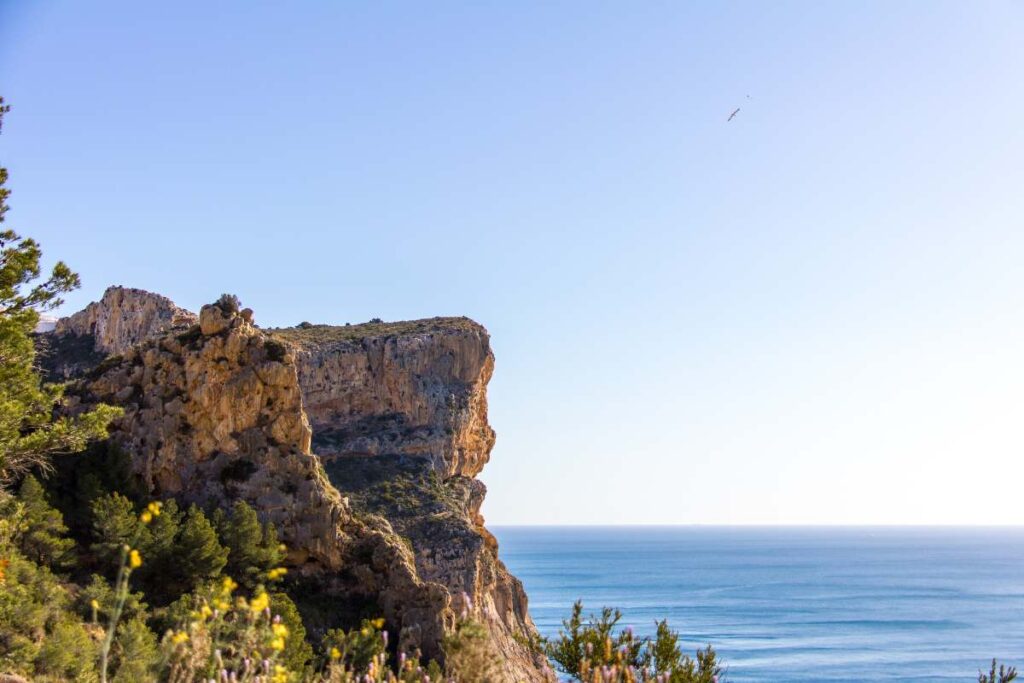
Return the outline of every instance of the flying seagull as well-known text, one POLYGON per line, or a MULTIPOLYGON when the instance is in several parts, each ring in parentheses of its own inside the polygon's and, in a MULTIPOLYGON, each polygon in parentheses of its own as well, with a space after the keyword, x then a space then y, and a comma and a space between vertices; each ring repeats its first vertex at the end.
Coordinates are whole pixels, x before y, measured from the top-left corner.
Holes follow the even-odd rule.
POLYGON ((730 115, 727 120, 727 122, 730 122, 737 114, 740 110, 740 108, 736 108, 730 115))

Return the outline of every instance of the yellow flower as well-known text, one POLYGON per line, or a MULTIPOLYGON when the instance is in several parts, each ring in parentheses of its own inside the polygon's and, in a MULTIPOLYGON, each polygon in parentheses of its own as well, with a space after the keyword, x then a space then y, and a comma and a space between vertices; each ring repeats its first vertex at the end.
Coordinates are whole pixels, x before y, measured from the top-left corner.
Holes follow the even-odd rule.
POLYGON ((176 645, 186 642, 188 639, 188 634, 183 631, 177 631, 172 637, 172 643, 176 645))
POLYGON ((275 636, 282 638, 286 638, 289 633, 287 627, 283 624, 278 623, 274 624, 272 629, 275 636))
POLYGON ((160 515, 162 506, 162 503, 158 501, 148 503, 147 510, 154 518, 160 515))
POLYGON ((287 569, 283 567, 279 567, 270 570, 267 575, 270 580, 275 580, 287 574, 287 569))
POLYGON ((152 521, 153 517, 152 513, 148 510, 146 510, 141 513, 140 517, 140 521, 144 524, 148 524, 152 521))
POLYGON ((271 641, 271 648, 277 651, 283 650, 285 646, 283 638, 276 638, 271 641))
POLYGON ((99 610, 100 606, 97 600, 93 598, 90 602, 90 605, 93 610, 99 610))
POLYGON ((265 592, 261 592, 260 594, 253 598, 250 604, 250 609, 254 612, 261 612, 269 606, 269 597, 265 592))
POLYGON ((208 605, 204 603, 200 610, 200 615, 204 620, 212 615, 212 610, 208 605))
POLYGON ((383 628, 385 621, 383 618, 379 618, 374 620, 370 623, 375 627, 373 628, 379 629, 383 628))
POLYGON ((133 569, 140 567, 142 564, 142 559, 138 551, 139 550, 132 549, 129 553, 129 567, 133 569))
POLYGON ((337 647, 332 647, 330 651, 330 655, 331 659, 340 659, 341 655, 341 654, 337 647))
POLYGON ((280 665, 275 665, 275 673, 271 680, 274 683, 287 683, 289 677, 287 671, 284 667, 280 665))
POLYGON ((225 593, 231 593, 236 587, 237 589, 237 584, 229 577, 225 577, 222 583, 223 589, 225 593))
POLYGON ((229 603, 223 600, 218 599, 214 601, 214 607, 219 610, 223 611, 227 611, 230 607, 229 603))

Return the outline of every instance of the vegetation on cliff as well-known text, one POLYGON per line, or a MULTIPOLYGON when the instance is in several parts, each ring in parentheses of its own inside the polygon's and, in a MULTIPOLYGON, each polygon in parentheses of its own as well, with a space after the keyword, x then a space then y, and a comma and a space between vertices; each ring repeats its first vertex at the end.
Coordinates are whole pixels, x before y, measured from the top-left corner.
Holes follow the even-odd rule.
POLYGON ((292 328, 272 328, 267 331, 292 342, 303 343, 354 342, 368 338, 418 334, 428 334, 455 330, 476 331, 480 329, 480 325, 467 317, 437 317, 426 319, 408 321, 386 322, 376 319, 364 323, 340 325, 327 325, 304 322, 292 328))

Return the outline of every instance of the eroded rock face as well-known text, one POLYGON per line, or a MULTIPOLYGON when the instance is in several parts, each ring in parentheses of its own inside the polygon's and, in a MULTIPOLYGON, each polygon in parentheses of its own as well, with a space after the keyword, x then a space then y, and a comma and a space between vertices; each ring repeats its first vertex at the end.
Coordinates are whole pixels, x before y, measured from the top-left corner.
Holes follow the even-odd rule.
POLYGON ((112 357, 72 392, 87 403, 106 402, 124 407, 125 415, 115 423, 112 438, 132 455, 132 466, 155 496, 170 496, 205 506, 224 506, 238 498, 244 499, 278 526, 288 546, 332 569, 341 565, 339 528, 349 515, 336 491, 327 484, 318 461, 310 453, 311 430, 303 412, 294 366, 281 345, 273 342, 240 315, 210 304, 202 309, 202 321, 217 321, 216 330, 206 326, 152 339, 112 357))
POLYGON ((441 476, 476 476, 487 462, 496 437, 487 420, 486 388, 495 366, 486 329, 467 318, 438 318, 411 322, 334 327, 321 325, 272 331, 294 345, 305 408, 315 431, 316 451, 321 457, 391 454, 415 455, 429 459, 441 476))
POLYGON ((62 382, 82 376, 109 355, 120 354, 139 343, 173 329, 184 329, 197 321, 196 315, 179 307, 165 297, 141 290, 114 286, 107 289, 100 301, 91 303, 85 309, 37 330, 37 358, 46 380, 62 382))
POLYGON ((340 612, 370 608, 384 615, 404 649, 420 648, 427 658, 441 657, 443 635, 454 627, 456 614, 466 612, 487 626, 510 681, 547 681, 540 656, 525 644, 535 635, 523 588, 498 559, 496 540, 484 527, 479 511, 486 489, 474 477, 488 460, 495 436, 487 422, 486 388, 494 363, 486 330, 465 318, 335 328, 316 326, 265 333, 252 323, 252 313, 219 304, 204 306, 198 317, 190 314, 126 316, 97 335, 101 311, 176 310, 147 303, 164 298, 142 293, 140 302, 129 301, 137 290, 107 291, 115 305, 91 305, 93 313, 42 337, 58 350, 87 330, 119 351, 85 375, 71 392, 80 403, 109 402, 126 408, 112 435, 133 457, 133 466, 154 494, 209 506, 225 506, 242 497, 266 520, 273 520, 289 549, 294 575, 313 593, 314 630, 338 625, 340 612), (192 321, 185 329, 167 320, 192 321), (132 318, 143 328, 130 330, 132 318))
POLYGON ((122 353, 141 342, 176 327, 187 327, 196 322, 196 315, 177 306, 168 298, 142 290, 113 286, 107 289, 100 301, 91 303, 81 311, 56 322, 54 331, 57 336, 72 335, 93 337, 94 350, 105 355, 122 353))

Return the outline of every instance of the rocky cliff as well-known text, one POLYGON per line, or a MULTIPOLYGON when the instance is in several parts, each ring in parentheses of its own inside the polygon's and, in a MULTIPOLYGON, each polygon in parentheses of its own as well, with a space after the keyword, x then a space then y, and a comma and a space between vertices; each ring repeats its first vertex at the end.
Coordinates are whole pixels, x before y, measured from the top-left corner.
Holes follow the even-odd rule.
POLYGON ((213 507, 242 497, 277 525, 290 550, 296 585, 314 630, 342 624, 372 611, 383 613, 405 647, 420 647, 427 657, 440 656, 442 635, 453 626, 456 613, 469 613, 487 626, 510 680, 544 680, 538 656, 527 644, 535 633, 521 584, 505 569, 479 512, 486 488, 474 478, 487 461, 495 436, 487 422, 486 386, 494 366, 486 330, 467 319, 438 319, 408 323, 337 327, 311 326, 265 332, 253 325, 251 311, 238 311, 230 299, 203 308, 198 318, 160 296, 112 287, 101 300, 40 337, 52 375, 81 377, 71 393, 81 405, 103 400, 126 407, 112 437, 133 455, 133 466, 153 493, 213 507), (90 353, 68 361, 60 350, 81 351, 91 343, 90 353))
POLYGON ((493 373, 494 359, 485 328, 466 318, 437 318, 421 321, 340 326, 311 325, 271 331, 295 347, 305 409, 314 427, 317 453, 325 458, 359 455, 402 454, 427 458, 441 476, 476 476, 487 462, 496 437, 487 420, 486 387, 493 373))
POLYGON ((173 329, 184 329, 197 322, 197 315, 177 306, 168 298, 142 290, 119 287, 108 287, 100 301, 91 303, 84 309, 68 317, 57 320, 49 333, 40 335, 40 362, 49 378, 55 380, 69 379, 82 375, 108 355, 120 354, 143 341, 173 329))

